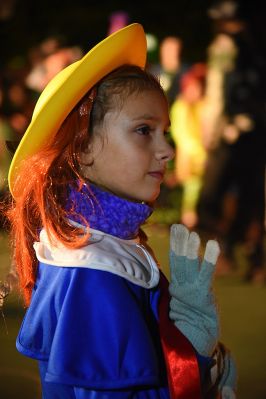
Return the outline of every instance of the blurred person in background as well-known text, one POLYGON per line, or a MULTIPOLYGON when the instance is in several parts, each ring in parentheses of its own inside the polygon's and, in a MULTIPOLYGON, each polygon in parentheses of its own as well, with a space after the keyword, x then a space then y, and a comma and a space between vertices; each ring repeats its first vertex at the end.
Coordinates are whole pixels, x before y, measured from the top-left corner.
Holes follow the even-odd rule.
MULTIPOLYGON (((16 58, 10 60, 2 70, 1 75, 0 127, 0 200, 4 198, 8 190, 7 179, 7 175, 11 159, 10 151, 14 152, 30 122, 33 110, 37 99, 40 93, 47 84, 50 79, 62 69, 77 60, 82 56, 82 50, 77 46, 69 47, 64 45, 63 39, 55 36, 51 36, 43 40, 40 44, 30 48, 25 57, 18 62, 16 58)), ((6 221, 1 218, 0 223, 1 228, 5 225, 6 221)))
POLYGON ((207 93, 215 96, 213 119, 209 119, 210 124, 205 137, 209 151, 203 188, 201 194, 198 208, 199 214, 199 226, 209 230, 214 230, 223 237, 224 247, 224 260, 220 263, 222 272, 229 271, 238 266, 235 251, 237 245, 241 246, 247 263, 245 278, 249 281, 265 282, 265 273, 264 266, 265 262, 264 243, 265 236, 264 217, 265 198, 264 189, 266 134, 264 79, 260 66, 260 55, 257 51, 254 40, 251 35, 240 6, 235 1, 222 1, 214 5, 210 10, 210 16, 214 19, 215 37, 209 49, 209 61, 212 71, 216 70, 216 80, 208 79, 207 93), (215 85, 210 88, 211 83, 215 85))
POLYGON ((79 46, 74 46, 70 47, 61 45, 59 40, 55 37, 51 37, 41 43, 40 48, 42 56, 33 65, 31 70, 26 78, 26 83, 27 87, 40 93, 51 79, 59 72, 67 66, 76 61, 79 60, 83 53, 79 46))
MULTIPOLYGON (((7 148, 11 148, 14 144, 19 142, 30 120, 34 105, 30 94, 19 74, 13 71, 10 75, 3 70, 1 82, 2 82, 1 93, 0 116, 0 201, 4 198, 8 190, 7 175, 11 159, 10 155, 7 148)), ((0 226, 4 227, 4 220, 0 219, 0 226)))
POLYGON ((160 78, 160 82, 167 96, 170 107, 174 101, 179 93, 180 89, 180 78, 185 72, 188 68, 188 65, 182 60, 181 56, 183 43, 181 38, 174 36, 166 36, 161 42, 159 46, 159 63, 156 63, 150 66, 150 69, 152 73, 160 78))
POLYGON ((181 214, 180 216, 181 222, 190 227, 194 227, 197 223, 197 211, 196 207, 202 182, 202 177, 205 167, 206 155, 206 151, 204 147, 203 132, 204 97, 206 66, 203 64, 195 64, 180 78, 180 92, 173 104, 170 110, 171 126, 171 136, 174 142, 176 148, 175 167, 175 173, 176 182, 181 188, 182 195, 181 198, 181 214))
POLYGON ((108 35, 109 35, 122 28, 129 24, 129 15, 126 11, 120 10, 118 11, 116 11, 110 14, 109 19, 108 35))

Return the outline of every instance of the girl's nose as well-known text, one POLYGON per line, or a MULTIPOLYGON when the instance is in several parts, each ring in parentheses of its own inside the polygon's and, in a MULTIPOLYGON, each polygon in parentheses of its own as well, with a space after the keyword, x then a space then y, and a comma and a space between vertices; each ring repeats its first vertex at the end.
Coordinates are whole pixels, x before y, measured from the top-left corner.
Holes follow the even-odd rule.
POLYGON ((156 154, 156 159, 159 161, 163 161, 167 162, 173 159, 175 155, 175 152, 171 145, 164 139, 163 142, 161 142, 160 146, 157 151, 156 154))

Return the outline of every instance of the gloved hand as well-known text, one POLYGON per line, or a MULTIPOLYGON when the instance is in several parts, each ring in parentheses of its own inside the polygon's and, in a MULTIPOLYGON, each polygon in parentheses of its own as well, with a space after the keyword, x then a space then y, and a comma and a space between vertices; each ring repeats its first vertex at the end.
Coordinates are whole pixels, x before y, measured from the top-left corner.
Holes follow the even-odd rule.
POLYGON ((210 371, 210 380, 209 385, 210 387, 208 391, 203 397, 207 399, 209 398, 226 399, 236 399, 237 378, 237 374, 236 367, 234 360, 231 355, 230 351, 219 341, 212 357, 214 361, 214 365, 212 367, 210 371))
POLYGON ((222 365, 221 376, 219 381, 218 388, 221 393, 221 398, 224 399, 235 399, 236 397, 235 390, 236 392, 237 380, 237 375, 236 366, 234 360, 231 355, 229 350, 221 343, 219 343, 219 347, 222 354, 223 360, 222 365))
POLYGON ((169 287, 169 291, 171 296, 170 305, 170 311, 169 315, 178 329, 187 337, 199 354, 206 356, 211 356, 217 343, 219 330, 218 316, 214 296, 212 292, 212 280, 216 262, 220 251, 218 243, 213 240, 208 241, 205 252, 203 261, 200 262, 198 255, 200 244, 200 239, 197 233, 193 232, 189 233, 188 229, 184 226, 179 224, 171 225, 170 240, 170 265, 171 279, 169 287))

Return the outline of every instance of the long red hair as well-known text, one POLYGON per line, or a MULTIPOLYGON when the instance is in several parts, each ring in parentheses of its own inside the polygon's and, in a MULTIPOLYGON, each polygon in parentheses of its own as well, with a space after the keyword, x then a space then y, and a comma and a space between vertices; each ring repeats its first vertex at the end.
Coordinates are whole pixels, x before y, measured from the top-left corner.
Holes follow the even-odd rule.
MULTIPOLYGON (((36 279, 37 259, 33 247, 33 243, 39 240, 40 229, 45 228, 49 236, 59 240, 69 248, 76 248, 82 246, 87 241, 88 236, 69 223, 64 206, 67 194, 68 184, 79 184, 78 190, 84 182, 79 170, 79 159, 81 151, 85 149, 89 140, 88 127, 89 109, 87 114, 80 116, 80 102, 70 113, 55 136, 51 138, 41 150, 24 160, 21 165, 19 174, 16 180, 16 191, 20 193, 16 200, 12 200, 6 213, 10 223, 11 244, 13 248, 14 257, 20 285, 27 306, 30 302, 31 294, 36 279)), ((87 102, 83 100, 82 105, 87 102)))

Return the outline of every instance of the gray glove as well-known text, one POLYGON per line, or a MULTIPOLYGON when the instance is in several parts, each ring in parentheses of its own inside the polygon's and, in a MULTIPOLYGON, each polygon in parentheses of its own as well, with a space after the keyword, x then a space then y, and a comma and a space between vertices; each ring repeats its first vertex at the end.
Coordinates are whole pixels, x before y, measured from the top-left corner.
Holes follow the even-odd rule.
POLYGON ((206 356, 211 356, 214 350, 218 340, 219 329, 218 316, 214 296, 212 292, 212 281, 216 263, 220 251, 218 243, 213 240, 208 241, 202 263, 200 261, 198 255, 200 244, 200 239, 197 233, 193 232, 189 233, 188 229, 182 225, 178 224, 171 226, 170 239, 170 265, 171 279, 169 287, 169 291, 171 296, 170 305, 170 311, 169 315, 178 329, 187 337, 199 354, 206 356))
POLYGON ((226 348, 220 342, 220 347, 222 347, 224 352, 223 353, 223 368, 221 378, 219 384, 219 391, 220 389, 222 399, 235 399, 236 397, 235 390, 236 392, 237 382, 237 373, 236 366, 234 360, 231 355, 230 351, 226 348))
MULTIPOLYGON (((229 350, 219 341, 215 350, 213 357, 215 364, 211 369, 211 373, 210 377, 213 388, 218 394, 218 397, 222 399, 236 399, 237 377, 237 372, 235 362, 229 350)), ((213 395, 210 396, 213 397, 213 395)))

